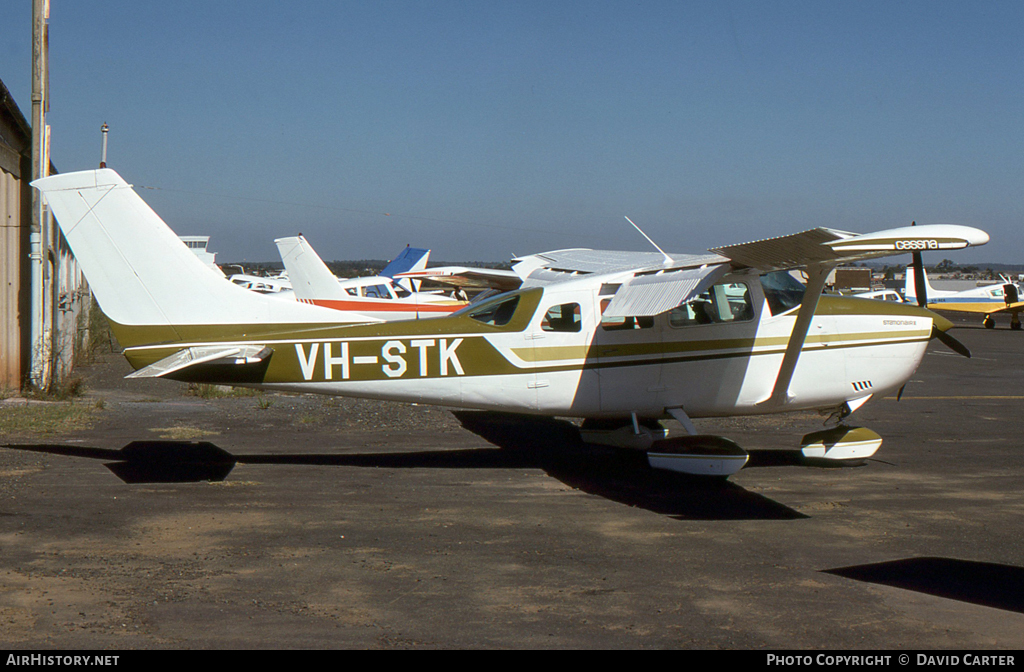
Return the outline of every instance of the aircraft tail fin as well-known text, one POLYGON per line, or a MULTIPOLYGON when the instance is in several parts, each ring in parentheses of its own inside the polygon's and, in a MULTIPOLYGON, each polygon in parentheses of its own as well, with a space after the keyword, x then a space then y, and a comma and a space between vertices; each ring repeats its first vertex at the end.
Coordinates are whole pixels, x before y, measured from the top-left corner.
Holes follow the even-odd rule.
POLYGON ((345 291, 339 286, 338 279, 330 270, 304 237, 300 236, 281 238, 274 241, 277 246, 296 297, 301 300, 326 299, 346 299, 345 291))
POLYGON ((429 249, 414 248, 406 247, 403 251, 390 262, 380 273, 381 276, 393 278, 396 274, 417 271, 425 270, 430 253, 429 249))
MULTIPOLYGON (((905 275, 904 298, 907 302, 915 302, 917 300, 913 266, 907 266, 905 270, 905 275)), ((949 294, 947 291, 935 290, 931 285, 926 271, 922 269, 926 292, 928 297, 934 297, 949 294)))
POLYGON ((221 324, 283 322, 364 322, 375 320, 354 314, 345 317, 337 311, 264 297, 234 285, 197 258, 178 237, 118 173, 109 168, 54 175, 31 183, 42 192, 103 311, 114 322, 125 325, 221 324))

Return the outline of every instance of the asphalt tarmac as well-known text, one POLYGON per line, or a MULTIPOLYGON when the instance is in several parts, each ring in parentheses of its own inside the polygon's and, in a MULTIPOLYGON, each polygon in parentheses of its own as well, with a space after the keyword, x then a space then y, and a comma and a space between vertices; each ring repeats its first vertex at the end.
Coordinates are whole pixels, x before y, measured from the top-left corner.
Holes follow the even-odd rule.
POLYGON ((92 426, 43 434, 27 430, 1 437, 0 470, 0 648, 111 649, 204 648, 639 648, 887 650, 1024 648, 1024 421, 1024 332, 985 330, 968 318, 953 334, 973 350, 973 359, 959 357, 935 341, 901 399, 876 399, 851 418, 885 437, 879 453, 860 467, 829 468, 803 463, 795 453, 801 435, 823 427, 817 414, 697 422, 700 431, 728 436, 752 452, 749 465, 727 481, 706 481, 653 471, 630 453, 582 445, 572 423, 388 403, 289 395, 207 398, 185 394, 185 385, 162 381, 123 381, 129 367, 117 355, 85 370, 87 393, 77 401, 92 426))

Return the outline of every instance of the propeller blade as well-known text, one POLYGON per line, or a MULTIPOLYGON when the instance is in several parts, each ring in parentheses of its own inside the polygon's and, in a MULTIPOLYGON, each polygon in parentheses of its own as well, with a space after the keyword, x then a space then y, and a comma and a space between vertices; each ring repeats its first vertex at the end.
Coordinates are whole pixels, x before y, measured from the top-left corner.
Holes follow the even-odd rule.
POLYGON ((920 307, 927 307, 927 286, 925 280, 924 270, 921 252, 913 252, 913 267, 915 287, 915 291, 917 302, 920 307))
POLYGON ((968 348, 954 337, 947 332, 942 330, 933 325, 932 338, 938 338, 941 342, 954 351, 970 359, 971 354, 968 348))
POLYGON ((900 387, 897 393, 896 400, 899 401, 905 389, 906 385, 905 383, 904 385, 900 387))
MULTIPOLYGON (((927 307, 927 286, 924 271, 922 254, 919 252, 912 252, 915 291, 917 302, 920 307, 927 307)), ((917 226, 915 220, 910 226, 917 226)))

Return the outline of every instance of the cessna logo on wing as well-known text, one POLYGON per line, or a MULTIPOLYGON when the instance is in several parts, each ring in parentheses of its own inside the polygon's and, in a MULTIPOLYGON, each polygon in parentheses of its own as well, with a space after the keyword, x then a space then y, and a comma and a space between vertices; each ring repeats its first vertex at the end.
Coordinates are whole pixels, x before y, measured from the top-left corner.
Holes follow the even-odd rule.
POLYGON ((910 240, 899 240, 895 241, 895 249, 900 250, 930 250, 939 249, 939 245, 937 241, 933 239, 914 239, 910 240))
POLYGON ((381 346, 379 355, 350 356, 350 343, 346 341, 334 342, 295 343, 296 353, 303 378, 307 381, 312 380, 319 363, 322 367, 324 380, 349 380, 355 367, 370 366, 379 366, 384 375, 390 378, 404 377, 408 371, 420 377, 427 377, 432 363, 441 376, 464 375, 464 370, 457 354, 457 349, 464 342, 462 338, 429 338, 425 339, 388 340, 381 346))

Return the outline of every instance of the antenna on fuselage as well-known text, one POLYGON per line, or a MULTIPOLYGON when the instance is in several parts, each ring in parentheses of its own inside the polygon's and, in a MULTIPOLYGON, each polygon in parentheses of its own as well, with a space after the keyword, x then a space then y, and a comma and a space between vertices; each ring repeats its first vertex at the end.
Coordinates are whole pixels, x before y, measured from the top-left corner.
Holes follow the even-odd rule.
POLYGON ((663 255, 665 262, 671 264, 674 260, 660 247, 638 226, 627 216, 624 218, 653 246, 663 255))

